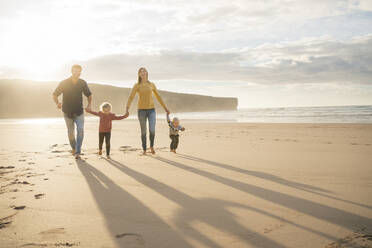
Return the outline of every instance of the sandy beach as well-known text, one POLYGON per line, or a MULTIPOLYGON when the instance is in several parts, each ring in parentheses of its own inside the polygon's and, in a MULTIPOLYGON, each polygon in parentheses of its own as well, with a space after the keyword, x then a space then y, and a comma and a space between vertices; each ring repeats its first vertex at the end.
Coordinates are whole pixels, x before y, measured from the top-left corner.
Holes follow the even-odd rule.
POLYGON ((98 119, 86 122, 82 161, 76 161, 70 154, 65 124, 61 121, 45 124, 36 122, 4 123, 0 124, 0 184, 0 247, 150 247, 159 248, 208 247, 226 247, 230 248, 255 247, 281 248, 288 247, 330 248, 341 247, 372 247, 372 124, 269 124, 187 121, 182 122, 187 131, 181 135, 178 154, 170 154, 168 131, 165 120, 158 120, 156 134, 156 155, 141 156, 139 126, 136 120, 114 121, 112 135, 112 160, 107 160, 97 155, 98 131, 98 119))

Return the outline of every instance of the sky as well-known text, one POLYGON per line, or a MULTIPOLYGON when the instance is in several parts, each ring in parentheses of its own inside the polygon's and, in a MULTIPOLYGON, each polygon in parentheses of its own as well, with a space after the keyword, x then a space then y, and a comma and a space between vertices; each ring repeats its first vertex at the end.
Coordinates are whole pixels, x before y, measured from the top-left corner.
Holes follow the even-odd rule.
POLYGON ((80 63, 83 67, 82 77, 90 83, 103 83, 130 88, 136 81, 138 67, 145 66, 148 70, 150 79, 160 90, 239 98, 239 108, 262 107, 356 105, 372 104, 372 0, 366 0, 263 0, 259 1, 237 0, 132 0, 0 0, 0 78, 11 78, 47 81, 59 81, 69 76, 71 64, 80 63))

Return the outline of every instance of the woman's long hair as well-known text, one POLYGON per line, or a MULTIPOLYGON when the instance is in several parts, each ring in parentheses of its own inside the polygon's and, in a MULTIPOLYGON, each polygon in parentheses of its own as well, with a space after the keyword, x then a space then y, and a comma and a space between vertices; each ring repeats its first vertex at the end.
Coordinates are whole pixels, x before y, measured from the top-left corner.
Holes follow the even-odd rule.
POLYGON ((142 69, 146 71, 147 75, 147 81, 148 79, 148 72, 146 68, 145 67, 141 67, 140 69, 139 67, 138 74, 138 78, 137 83, 142 83, 142 80, 139 74, 140 74, 140 72, 142 69))

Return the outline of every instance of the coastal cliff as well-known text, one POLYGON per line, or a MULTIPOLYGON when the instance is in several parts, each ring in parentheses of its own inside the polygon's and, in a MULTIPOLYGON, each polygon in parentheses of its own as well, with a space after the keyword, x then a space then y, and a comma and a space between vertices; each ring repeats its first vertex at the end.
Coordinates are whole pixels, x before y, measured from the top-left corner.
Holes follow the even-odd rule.
MULTIPOLYGON (((41 82, 24 80, 8 79, 0 79, 0 118, 27 118, 50 117, 57 117, 61 116, 61 112, 56 107, 52 99, 52 93, 59 82, 41 82)), ((170 110, 173 112, 202 112, 209 111, 236 110, 238 105, 238 98, 203 96, 205 95, 185 94, 158 90, 160 94, 170 110)), ((110 102, 113 106, 113 112, 118 113, 123 113, 131 89, 102 84, 88 84, 93 94, 93 109, 97 110, 100 104, 105 101, 110 102)), ((134 114, 136 107, 137 100, 135 99, 132 104, 130 112, 134 114)), ((157 112, 163 112, 163 110, 155 100, 157 112)))

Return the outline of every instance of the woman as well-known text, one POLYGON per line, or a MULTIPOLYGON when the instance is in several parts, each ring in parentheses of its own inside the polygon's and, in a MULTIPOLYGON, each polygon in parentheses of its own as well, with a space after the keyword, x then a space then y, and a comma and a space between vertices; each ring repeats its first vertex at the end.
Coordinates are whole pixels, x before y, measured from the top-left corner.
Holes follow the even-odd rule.
POLYGON ((138 118, 140 123, 141 131, 141 136, 143 152, 144 156, 146 153, 147 145, 146 128, 146 124, 147 118, 149 123, 150 145, 151 153, 155 154, 154 146, 156 115, 154 103, 152 95, 153 92, 158 101, 162 106, 168 115, 170 113, 159 94, 154 83, 148 81, 148 73, 146 68, 141 67, 138 72, 138 81, 133 87, 127 103, 126 111, 129 115, 129 109, 132 102, 137 92, 139 96, 138 101, 138 118))

